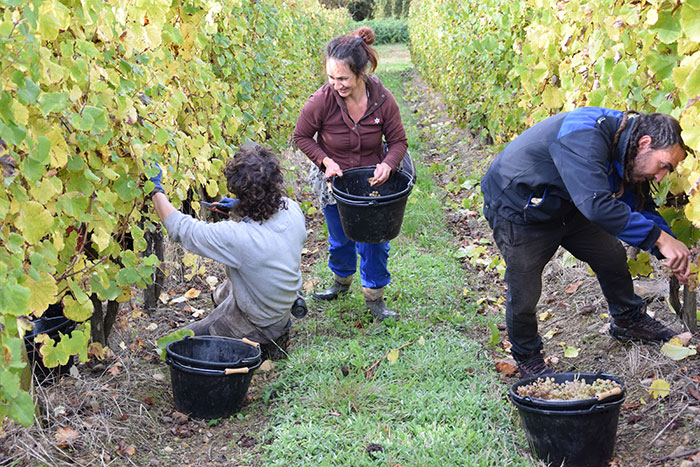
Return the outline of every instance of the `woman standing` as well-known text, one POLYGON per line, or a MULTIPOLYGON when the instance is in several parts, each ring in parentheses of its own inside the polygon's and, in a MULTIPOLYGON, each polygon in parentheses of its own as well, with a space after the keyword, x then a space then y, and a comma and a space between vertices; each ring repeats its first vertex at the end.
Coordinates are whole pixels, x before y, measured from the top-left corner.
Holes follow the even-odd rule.
POLYGON ((325 180, 334 175, 342 177, 344 169, 363 166, 375 166, 373 185, 381 185, 398 168, 407 151, 407 141, 396 100, 376 76, 370 74, 376 69, 378 57, 371 45, 375 40, 374 32, 369 27, 362 27, 350 34, 336 37, 326 46, 325 63, 328 82, 314 93, 303 106, 294 131, 294 141, 316 166, 311 176, 315 194, 319 196, 329 232, 329 266, 335 276, 331 287, 313 295, 318 299, 331 300, 348 291, 357 267, 357 255, 360 254, 360 272, 364 298, 369 312, 378 319, 397 318, 397 314, 386 307, 383 298, 384 288, 391 281, 387 265, 390 246, 388 242, 374 244, 354 242, 347 238, 343 231, 335 201, 328 192, 325 180))

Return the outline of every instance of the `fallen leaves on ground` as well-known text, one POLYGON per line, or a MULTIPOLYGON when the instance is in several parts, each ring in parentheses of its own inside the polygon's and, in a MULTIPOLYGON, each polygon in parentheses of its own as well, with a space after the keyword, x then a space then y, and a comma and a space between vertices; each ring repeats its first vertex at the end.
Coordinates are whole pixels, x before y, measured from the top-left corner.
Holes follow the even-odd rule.
POLYGON ((125 455, 129 457, 133 456, 135 454, 136 450, 134 446, 126 443, 124 440, 120 440, 119 445, 120 446, 116 449, 116 453, 120 455, 125 455))
POLYGON ((211 290, 214 290, 216 287, 218 283, 219 279, 215 276, 207 276, 205 279, 211 290))
POLYGON ((396 349, 392 349, 387 355, 387 360, 393 365, 398 360, 399 356, 399 351, 396 349))
POLYGON ((200 290, 194 288, 190 288, 184 295, 187 299, 192 299, 197 298, 201 294, 200 290))
POLYGON ((56 446, 62 448, 68 447, 73 445, 78 439, 80 435, 77 431, 69 427, 59 427, 55 435, 56 442, 56 446))
POLYGON ((691 339, 692 339, 693 335, 691 332, 684 332, 682 333, 677 335, 670 341, 678 340, 682 346, 687 346, 691 339))
POLYGON ((116 364, 112 366, 107 370, 113 377, 119 376, 118 375, 121 373, 120 364, 116 364))
POLYGON ((670 387, 669 383, 662 379, 655 379, 651 384, 649 390, 650 395, 655 399, 659 398, 663 398, 667 396, 670 392, 670 387))
POLYGON ((517 364, 514 359, 500 359, 496 361, 495 366, 496 370, 505 376, 513 376, 517 371, 517 364))
POLYGON ((545 339, 550 339, 554 337, 554 336, 563 332, 563 330, 558 327, 553 327, 553 328, 546 332, 543 337, 547 338, 545 339))
POLYGON ((541 322, 545 322, 554 316, 553 315, 553 314, 547 311, 539 313, 539 319, 541 322))
POLYGON ((697 352, 694 346, 686 347, 679 345, 681 341, 675 338, 670 342, 666 343, 661 347, 660 352, 664 355, 676 361, 682 360, 690 356, 696 355, 697 352))
POLYGON ((583 283, 585 281, 581 280, 577 281, 570 284, 566 287, 565 292, 568 294, 574 294, 583 283))

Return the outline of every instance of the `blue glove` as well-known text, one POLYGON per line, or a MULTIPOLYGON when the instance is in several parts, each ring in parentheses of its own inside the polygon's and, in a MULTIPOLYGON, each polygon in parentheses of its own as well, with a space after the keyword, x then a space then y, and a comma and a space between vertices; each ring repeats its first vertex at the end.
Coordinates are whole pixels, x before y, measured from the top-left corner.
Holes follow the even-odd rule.
POLYGON ((150 194, 151 197, 156 193, 165 193, 162 184, 162 170, 157 162, 153 165, 158 169, 158 174, 154 176, 149 178, 150 181, 154 183, 155 187, 150 194))
POLYGON ((235 198, 224 197, 219 201, 213 204, 217 205, 216 206, 224 208, 228 210, 232 209, 239 201, 239 199, 235 198))

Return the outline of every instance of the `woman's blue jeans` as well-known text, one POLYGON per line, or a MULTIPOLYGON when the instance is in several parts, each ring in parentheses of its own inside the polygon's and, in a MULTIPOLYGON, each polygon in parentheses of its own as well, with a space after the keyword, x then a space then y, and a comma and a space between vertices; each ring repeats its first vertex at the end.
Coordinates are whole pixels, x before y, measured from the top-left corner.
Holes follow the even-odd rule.
POLYGON ((346 277, 355 273, 357 269, 357 255, 360 254, 360 265, 361 285, 366 288, 380 288, 386 286, 390 281, 391 276, 387 268, 390 246, 388 242, 374 244, 355 242, 347 238, 343 230, 338 210, 336 205, 329 205, 323 210, 329 233, 329 257, 328 264, 333 273, 341 277, 346 277))
POLYGON ((489 224, 493 231, 493 237, 506 263, 505 279, 508 287, 506 301, 506 326, 512 346, 511 351, 516 358, 523 358, 544 348, 538 332, 536 306, 541 294, 543 269, 561 245, 577 258, 589 264, 596 276, 608 305, 611 316, 624 319, 633 318, 644 309, 645 302, 634 293, 633 282, 628 269, 626 253, 619 241, 576 211, 569 219, 543 224, 515 224, 495 214, 490 215, 489 224))

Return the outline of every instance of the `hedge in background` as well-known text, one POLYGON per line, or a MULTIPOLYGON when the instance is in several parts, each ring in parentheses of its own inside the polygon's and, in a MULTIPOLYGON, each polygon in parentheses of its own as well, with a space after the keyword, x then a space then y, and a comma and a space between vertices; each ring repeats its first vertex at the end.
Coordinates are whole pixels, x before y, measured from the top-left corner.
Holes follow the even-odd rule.
POLYGON ((404 18, 408 17, 411 3, 411 0, 374 0, 374 18, 404 18))
POLYGON ((378 44, 403 43, 408 43, 410 39, 408 25, 406 21, 397 19, 376 19, 356 23, 355 28, 359 28, 361 26, 367 26, 373 29, 375 33, 375 43, 378 44))
POLYGON ((144 232, 153 228, 153 215, 144 198, 153 185, 142 181, 156 160, 163 167, 167 189, 177 206, 194 187, 202 187, 210 197, 218 196, 223 187, 219 182, 222 164, 246 138, 278 145, 288 141, 297 113, 310 93, 320 84, 319 54, 327 40, 348 27, 345 11, 330 12, 311 0, 241 0, 229 2, 162 0, 135 2, 127 0, 29 1, 0 0, 0 80, 0 157, 3 187, 0 201, 0 413, 26 425, 32 423, 34 411, 30 393, 20 389, 19 374, 24 366, 20 329, 29 327, 28 316, 40 317, 49 304, 62 300, 66 317, 85 324, 58 343, 46 339, 40 350, 48 367, 63 364, 75 353, 86 359, 91 310, 90 293, 102 300, 129 301, 132 286, 145 287, 158 261, 154 256, 140 257, 145 248, 144 232))

